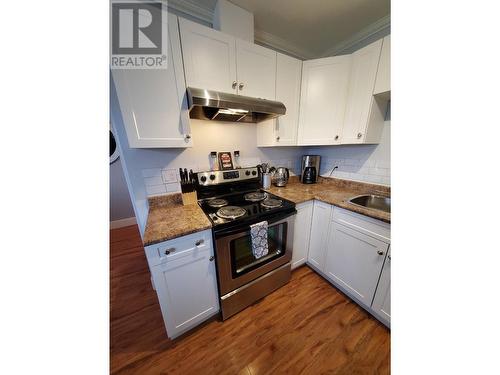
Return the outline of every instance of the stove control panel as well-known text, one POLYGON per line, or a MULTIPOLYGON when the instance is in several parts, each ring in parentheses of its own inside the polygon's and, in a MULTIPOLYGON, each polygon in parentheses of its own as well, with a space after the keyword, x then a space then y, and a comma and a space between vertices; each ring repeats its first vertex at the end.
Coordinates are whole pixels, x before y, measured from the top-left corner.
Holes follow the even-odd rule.
POLYGON ((249 168, 243 168, 239 169, 222 171, 218 171, 198 172, 197 175, 199 184, 203 186, 215 185, 224 183, 240 181, 247 180, 254 180, 258 178, 258 172, 257 167, 251 167, 249 168))
MULTIPOLYGON (((228 172, 223 172, 223 176, 224 180, 233 179, 238 179, 239 177, 239 171, 226 171, 228 172)), ((246 172, 248 172, 247 170, 246 172)))

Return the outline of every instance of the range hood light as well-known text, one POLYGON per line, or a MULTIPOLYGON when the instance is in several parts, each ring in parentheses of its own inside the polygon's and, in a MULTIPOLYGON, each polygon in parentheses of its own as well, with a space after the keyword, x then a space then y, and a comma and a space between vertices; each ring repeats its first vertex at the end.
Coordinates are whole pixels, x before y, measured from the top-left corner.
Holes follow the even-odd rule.
POLYGON ((233 109, 230 108, 226 109, 220 109, 219 111, 220 113, 229 114, 233 114, 237 115, 246 114, 244 115, 248 114, 249 111, 247 110, 237 109, 233 109))

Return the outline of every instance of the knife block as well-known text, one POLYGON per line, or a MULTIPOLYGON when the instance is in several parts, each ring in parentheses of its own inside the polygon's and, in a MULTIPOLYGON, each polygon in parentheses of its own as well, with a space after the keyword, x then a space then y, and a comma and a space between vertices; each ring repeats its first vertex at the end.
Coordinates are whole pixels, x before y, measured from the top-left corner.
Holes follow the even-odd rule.
POLYGON ((191 192, 181 193, 183 205, 190 205, 197 204, 198 200, 197 199, 197 192, 195 191, 191 192))

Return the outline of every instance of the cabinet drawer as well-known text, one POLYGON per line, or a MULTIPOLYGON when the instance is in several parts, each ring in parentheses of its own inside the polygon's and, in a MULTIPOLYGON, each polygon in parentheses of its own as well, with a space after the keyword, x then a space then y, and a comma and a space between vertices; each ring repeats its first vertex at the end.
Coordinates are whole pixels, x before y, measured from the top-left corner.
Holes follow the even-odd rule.
POLYGON ((157 244, 148 246, 145 249, 147 259, 150 267, 167 262, 170 262, 182 258, 190 253, 192 250, 197 249, 203 250, 212 248, 212 238, 211 229, 199 232, 157 244))
POLYGON ((338 207, 334 207, 332 220, 348 227, 385 242, 389 244, 390 242, 390 224, 384 222, 376 219, 347 210, 338 207))

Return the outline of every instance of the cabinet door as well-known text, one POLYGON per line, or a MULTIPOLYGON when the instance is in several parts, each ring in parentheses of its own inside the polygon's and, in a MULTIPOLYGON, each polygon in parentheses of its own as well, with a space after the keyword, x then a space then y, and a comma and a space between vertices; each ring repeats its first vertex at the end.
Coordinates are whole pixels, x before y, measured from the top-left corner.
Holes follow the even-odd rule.
POLYGON ((318 201, 314 201, 314 207, 311 228, 311 235, 309 248, 308 263, 321 272, 325 272, 325 262, 327 246, 328 234, 332 206, 326 203, 318 201))
POLYGON ((352 54, 352 64, 347 103, 344 122, 343 126, 342 143, 349 144, 364 143, 373 99, 373 93, 382 44, 382 39, 381 39, 357 51, 352 54))
POLYGON ((329 279, 366 307, 370 307, 372 302, 388 246, 387 244, 374 238, 352 229, 333 221, 331 225, 329 237, 326 264, 326 274, 329 279))
POLYGON ((179 22, 186 81, 186 85, 189 87, 220 91, 230 93, 236 93, 236 59, 235 38, 223 33, 187 20, 180 17, 179 22))
POLYGON ((213 246, 202 246, 198 248, 194 243, 192 248, 184 250, 171 258, 166 262, 151 268, 154 284, 156 289, 169 338, 174 338, 197 325, 219 311, 219 304, 216 279, 215 264, 213 260, 213 246))
POLYGON ((280 53, 277 56, 276 83, 276 100, 283 102, 286 108, 286 114, 276 119, 277 124, 276 145, 284 146, 297 145, 297 134, 299 118, 299 112, 300 92, 302 68, 302 61, 280 53))
POLYGON ((238 39, 236 41, 237 67, 238 93, 241 95, 271 100, 275 100, 276 96, 276 52, 267 48, 238 39))
POLYGON ((297 212, 295 220, 293 242, 292 264, 291 267, 293 269, 305 263, 308 256, 311 222, 313 207, 313 201, 309 201, 296 206, 297 212))
POLYGON ((157 148, 180 147, 192 147, 191 137, 186 137, 189 133, 189 116, 185 94, 186 90, 177 22, 177 18, 169 13, 168 18, 168 69, 145 70, 141 69, 131 70, 112 70, 112 75, 116 90, 128 141, 131 148, 157 148))
POLYGON ((375 315, 381 319, 387 326, 390 326, 390 313, 391 297, 390 286, 391 274, 390 276, 391 268, 391 249, 389 248, 388 254, 384 264, 383 268, 372 305, 372 309, 375 315))
POLYGON ((298 145, 323 145, 340 144, 342 136, 342 128, 345 110, 350 70, 351 55, 346 55, 306 61, 303 62, 300 109, 298 132, 298 145))
POLYGON ((390 61, 391 63, 390 56, 390 34, 383 39, 381 54, 375 84, 374 94, 379 94, 391 91, 390 82, 390 61))
POLYGON ((277 52, 276 79, 276 100, 284 103, 286 110, 286 114, 277 118, 274 120, 264 121, 257 126, 257 143, 258 147, 274 146, 289 146, 297 144, 297 132, 299 116, 300 91, 302 68, 302 61, 277 52))

